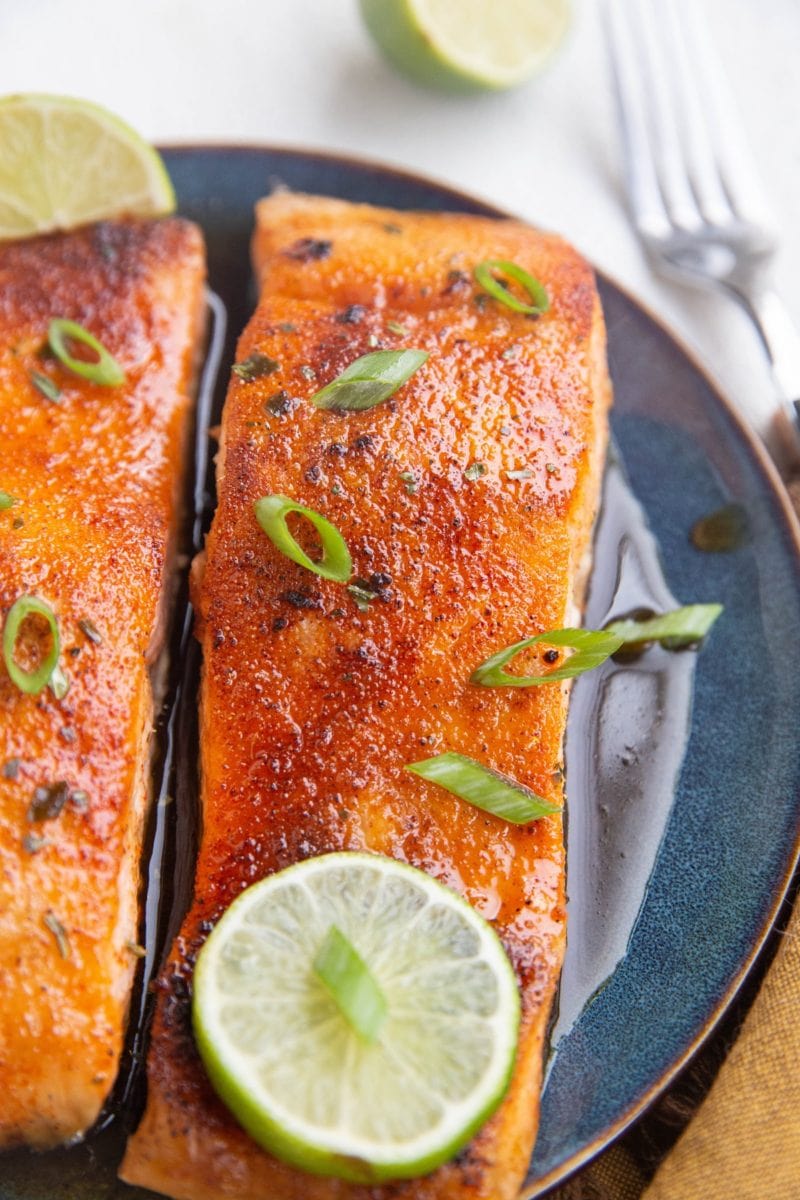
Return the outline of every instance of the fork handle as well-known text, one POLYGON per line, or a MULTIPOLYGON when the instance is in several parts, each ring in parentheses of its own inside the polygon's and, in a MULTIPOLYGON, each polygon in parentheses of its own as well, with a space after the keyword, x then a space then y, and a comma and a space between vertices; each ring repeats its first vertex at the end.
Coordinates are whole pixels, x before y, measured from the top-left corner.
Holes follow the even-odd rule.
POLYGON ((759 333, 769 359, 781 407, 784 430, 776 429, 773 435, 782 441, 780 458, 792 457, 795 470, 800 462, 800 333, 794 323, 785 304, 777 292, 767 286, 728 284, 731 292, 750 317, 759 333))

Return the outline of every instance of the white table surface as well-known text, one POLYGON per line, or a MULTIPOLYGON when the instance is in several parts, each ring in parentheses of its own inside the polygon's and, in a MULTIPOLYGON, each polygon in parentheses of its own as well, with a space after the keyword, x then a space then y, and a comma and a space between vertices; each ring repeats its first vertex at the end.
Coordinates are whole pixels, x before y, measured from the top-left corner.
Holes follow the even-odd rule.
MULTIPOLYGON (((573 240, 595 263, 640 297, 696 349, 727 392, 758 425, 768 417, 773 403, 770 377, 757 338, 744 316, 728 301, 665 283, 651 275, 631 230, 621 196, 619 149, 596 0, 577 0, 572 35, 549 70, 537 80, 511 93, 457 99, 420 89, 394 74, 377 54, 361 26, 356 0, 0 0, 0 91, 37 90, 82 95, 110 106, 154 141, 246 140, 356 153, 422 172, 474 193, 573 240)), ((800 325, 800 4, 795 0, 689 0, 704 4, 741 103, 741 116, 782 230, 782 248, 775 265, 775 281, 800 325)))

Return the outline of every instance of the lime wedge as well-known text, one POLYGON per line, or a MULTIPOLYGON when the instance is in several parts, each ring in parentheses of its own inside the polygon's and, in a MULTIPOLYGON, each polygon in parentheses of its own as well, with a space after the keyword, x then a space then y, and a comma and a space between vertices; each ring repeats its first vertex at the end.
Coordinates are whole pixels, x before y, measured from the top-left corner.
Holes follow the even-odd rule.
POLYGON ((126 215, 145 217, 167 214, 176 207, 173 189, 160 155, 122 120, 93 103, 59 96, 28 94, 0 98, 0 240, 21 238, 126 215))
POLYGON ((247 888, 223 915, 200 952, 194 977, 193 1022, 199 1051, 215 1089, 240 1123, 263 1148, 306 1171, 366 1183, 422 1175, 453 1156, 497 1107, 507 1088, 515 1057, 520 1007, 515 975, 499 939, 487 923, 458 896, 423 873, 389 858, 352 852, 313 857, 247 888), (356 974, 344 980, 348 962, 356 964, 356 974), (381 1003, 377 1021, 373 1019, 376 996, 381 1003))
POLYGON ((361 12, 369 32, 384 54, 399 70, 419 82, 456 92, 515 87, 537 73, 551 57, 570 25, 571 0, 360 0, 361 12))

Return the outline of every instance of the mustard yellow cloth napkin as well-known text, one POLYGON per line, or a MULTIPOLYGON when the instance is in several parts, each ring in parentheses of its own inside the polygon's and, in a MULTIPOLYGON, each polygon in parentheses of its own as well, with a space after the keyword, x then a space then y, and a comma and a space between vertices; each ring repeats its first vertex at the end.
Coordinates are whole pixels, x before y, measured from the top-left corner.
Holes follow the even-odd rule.
POLYGON ((795 909, 770 967, 742 1027, 709 1092, 671 1152, 665 1157, 648 1187, 644 1173, 624 1142, 612 1148, 571 1181, 548 1196, 548 1200, 800 1200, 800 909, 795 909))
MULTIPOLYGON (((649 1186, 640 1168, 624 1143, 614 1146, 569 1183, 549 1195, 548 1200, 800 1200, 800 905, 798 901, 771 965, 736 1040, 707 1095, 673 1149, 660 1164, 649 1186)), ((800 516, 800 481, 793 481, 788 489, 796 510, 800 516)))

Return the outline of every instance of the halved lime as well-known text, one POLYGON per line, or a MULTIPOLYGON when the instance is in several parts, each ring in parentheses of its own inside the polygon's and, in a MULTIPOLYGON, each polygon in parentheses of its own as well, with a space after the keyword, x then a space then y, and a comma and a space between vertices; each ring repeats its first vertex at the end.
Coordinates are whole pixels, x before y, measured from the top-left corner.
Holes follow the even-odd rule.
POLYGON ((502 89, 518 85, 537 73, 553 54, 570 24, 571 0, 360 0, 361 11, 369 32, 390 61, 404 73, 422 83, 453 91, 466 91, 502 89))
POLYGON ((58 230, 68 230, 94 221, 127 215, 143 217, 156 216, 173 211, 176 202, 173 189, 160 155, 123 121, 101 107, 83 100, 40 94, 25 94, 0 98, 0 240, 17 239, 58 230))
POLYGON ((497 1107, 507 1088, 515 1057, 520 1007, 515 975, 502 945, 491 927, 458 896, 420 871, 385 857, 352 852, 307 859, 248 888, 225 912, 200 952, 194 977, 193 1022, 199 1051, 214 1087, 239 1122, 258 1143, 278 1157, 309 1172, 365 1183, 424 1174, 453 1156, 497 1107), (371 991, 382 996, 382 1010, 366 1037, 352 1024, 315 967, 330 950, 332 928, 369 974, 371 991))

